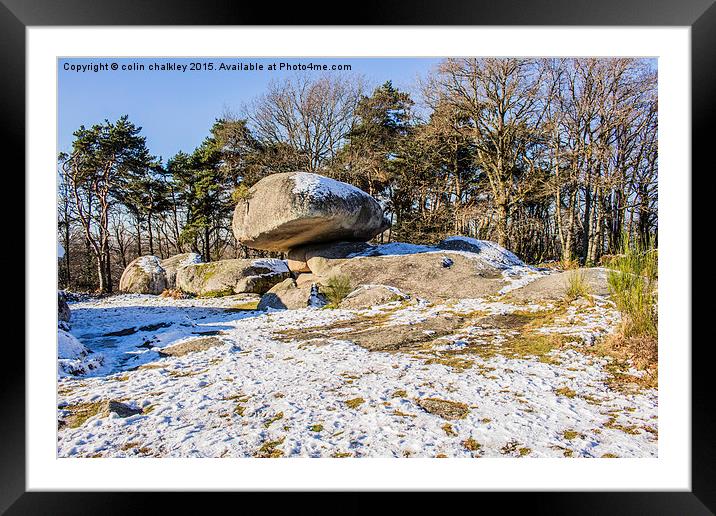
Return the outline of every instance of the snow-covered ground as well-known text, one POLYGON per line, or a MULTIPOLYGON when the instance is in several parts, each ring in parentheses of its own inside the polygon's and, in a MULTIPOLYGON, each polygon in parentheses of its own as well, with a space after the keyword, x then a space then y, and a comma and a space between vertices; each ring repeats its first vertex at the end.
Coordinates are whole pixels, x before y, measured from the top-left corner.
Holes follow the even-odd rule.
POLYGON ((58 382, 58 456, 63 457, 250 457, 255 456, 376 457, 652 457, 657 455, 657 392, 652 389, 618 389, 610 387, 610 359, 590 351, 590 344, 615 327, 619 316, 607 299, 595 298, 591 304, 580 300, 560 309, 550 305, 513 305, 498 299, 462 300, 443 305, 403 301, 368 310, 307 309, 264 313, 241 309, 246 300, 238 297, 177 300, 146 295, 122 295, 72 303, 72 332, 87 348, 104 357, 102 366, 81 377, 61 377, 58 382), (393 352, 370 351, 352 342, 350 336, 384 327, 387 332, 408 328, 426 328, 420 346, 393 352), (159 356, 159 349, 201 337, 220 339, 220 345, 181 356, 159 356), (112 399, 144 412, 124 418, 113 413, 92 415, 92 404, 112 399), (513 345, 527 327, 533 337, 560 338, 560 346, 535 349, 513 345), (461 317, 461 325, 439 334, 429 328, 440 317, 461 317), (454 405, 462 418, 446 420, 440 410, 427 411, 429 398, 448 408, 454 405), (67 424, 80 409, 90 417, 67 424))

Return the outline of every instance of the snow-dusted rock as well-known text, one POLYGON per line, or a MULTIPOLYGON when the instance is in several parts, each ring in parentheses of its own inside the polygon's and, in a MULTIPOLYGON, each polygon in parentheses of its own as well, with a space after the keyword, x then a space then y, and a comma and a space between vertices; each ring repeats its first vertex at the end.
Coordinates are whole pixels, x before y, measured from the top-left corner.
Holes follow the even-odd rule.
POLYGON ((166 271, 163 267, 161 261, 157 256, 148 255, 139 257, 131 262, 124 271, 120 279, 119 288, 122 292, 150 294, 159 294, 168 287, 166 271))
POLYGON ((178 269, 192 264, 201 263, 204 261, 200 255, 196 253, 183 253, 161 260, 161 265, 164 269, 166 273, 167 285, 167 289, 174 289, 176 285, 176 273, 178 269))
POLYGON ((236 293, 253 293, 262 294, 290 275, 288 268, 284 261, 276 259, 231 259, 212 262, 187 265, 178 269, 176 276, 176 287, 187 293, 202 296, 213 296, 230 295, 236 293))
POLYGON ((382 246, 372 246, 362 253, 350 255, 344 258, 331 258, 323 256, 312 256, 307 262, 313 274, 323 283, 333 276, 348 276, 352 285, 385 285, 396 288, 406 294, 432 300, 455 298, 475 298, 496 294, 508 284, 502 273, 504 269, 482 258, 479 254, 455 251, 442 251, 434 247, 395 243, 382 246), (450 265, 446 266, 445 258, 449 258, 450 265))
POLYGON ((100 367, 103 363, 103 359, 102 355, 93 353, 71 334, 61 329, 58 329, 58 376, 73 376, 85 374, 100 367))
POLYGON ((279 251, 286 251, 300 245, 341 240, 367 241, 389 227, 380 204, 365 192, 351 185, 315 174, 303 172, 292 172, 269 175, 250 188, 248 197, 239 201, 234 211, 233 230, 237 240, 251 248, 279 251))
POLYGON ((513 253, 494 242, 461 236, 453 236, 445 239, 436 246, 440 249, 460 251, 464 251, 479 254, 482 260, 486 261, 495 266, 511 267, 520 266, 525 266, 524 262, 513 253))

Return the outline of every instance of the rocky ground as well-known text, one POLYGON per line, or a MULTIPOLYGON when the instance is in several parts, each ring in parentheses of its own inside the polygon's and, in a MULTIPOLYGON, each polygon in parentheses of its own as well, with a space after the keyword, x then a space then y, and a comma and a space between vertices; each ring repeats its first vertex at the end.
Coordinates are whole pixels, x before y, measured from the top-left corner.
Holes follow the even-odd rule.
POLYGON ((254 311, 259 296, 237 295, 213 299, 173 299, 150 295, 128 294, 71 303, 73 335, 96 354, 103 355, 102 366, 83 376, 62 376, 58 381, 58 456, 63 457, 650 457, 657 456, 657 393, 648 380, 628 365, 601 353, 599 343, 618 324, 619 316, 607 296, 596 295, 571 301, 534 302, 516 295, 527 282, 519 279, 513 288, 479 299, 455 299, 430 302, 414 298, 394 301, 368 309, 311 308, 263 312, 254 311))

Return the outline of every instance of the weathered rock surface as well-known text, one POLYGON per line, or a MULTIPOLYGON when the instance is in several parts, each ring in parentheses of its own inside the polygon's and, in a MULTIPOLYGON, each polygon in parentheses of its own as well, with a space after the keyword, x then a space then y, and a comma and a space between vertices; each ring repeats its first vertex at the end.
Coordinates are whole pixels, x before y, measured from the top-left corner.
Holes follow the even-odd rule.
POLYGON ((230 259, 198 264, 192 264, 177 269, 176 286, 184 292, 201 296, 213 296, 230 295, 236 293, 256 293, 261 294, 289 276, 288 268, 283 261, 274 259, 230 259))
POLYGON ((604 268, 583 268, 585 269, 570 270, 541 277, 522 287, 512 291, 508 294, 508 298, 518 301, 524 301, 559 300, 565 298, 569 287, 570 275, 575 274, 581 274, 588 290, 590 294, 604 296, 609 294, 609 289, 607 281, 608 270, 604 268))
POLYGON ((407 294, 431 300, 442 300, 452 298, 474 298, 497 294, 507 283, 501 275, 501 271, 477 259, 446 251, 399 255, 365 256, 333 259, 320 256, 314 256, 307 260, 312 272, 323 282, 332 276, 347 276, 354 287, 363 284, 378 284, 392 286, 407 294))
POLYGON ((359 309, 368 308, 408 298, 397 289, 382 285, 363 285, 354 290, 345 297, 340 304, 340 308, 351 309, 359 309))
POLYGON ((158 257, 151 255, 139 257, 131 262, 124 271, 120 279, 119 288, 121 291, 130 293, 159 294, 167 288, 167 278, 165 269, 162 266, 161 261, 158 257))
POLYGON ((352 241, 366 241, 387 229, 388 225, 379 202, 365 192, 353 186, 315 174, 303 172, 291 172, 267 176, 250 189, 246 198, 239 201, 234 211, 233 230, 237 240, 251 248, 278 251, 285 251, 304 244, 343 240, 352 241))
POLYGON ((200 254, 194 253, 183 253, 161 260, 161 265, 164 269, 166 274, 167 286, 168 289, 174 289, 176 285, 176 273, 178 269, 188 265, 195 264, 204 262, 200 254))
POLYGON ((216 337, 203 337, 189 340, 173 345, 164 348, 159 351, 159 355, 163 357, 173 356, 174 357, 183 356, 195 352, 204 351, 214 347, 220 346, 224 344, 224 341, 216 337))
POLYGON ((267 310, 268 308, 279 309, 298 309, 310 306, 318 307, 323 306, 327 303, 324 296, 320 292, 318 285, 314 283, 304 283, 299 287, 294 279, 289 278, 276 285, 263 295, 257 307, 258 310, 267 310))
POLYGON ((310 266, 308 261, 313 258, 323 258, 330 259, 345 258, 352 254, 369 253, 371 249, 376 247, 364 242, 331 242, 333 243, 315 244, 296 247, 288 251, 287 256, 287 261, 289 268, 292 272, 300 273, 311 272, 310 266))

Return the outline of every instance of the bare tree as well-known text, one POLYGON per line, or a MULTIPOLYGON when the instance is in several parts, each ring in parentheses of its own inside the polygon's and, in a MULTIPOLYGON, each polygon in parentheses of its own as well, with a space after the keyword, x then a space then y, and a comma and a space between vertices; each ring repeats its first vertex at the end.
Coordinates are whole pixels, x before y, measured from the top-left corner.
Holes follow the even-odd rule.
POLYGON ((270 84, 267 92, 255 100, 246 110, 248 119, 259 139, 270 144, 287 144, 298 152, 298 166, 308 171, 317 171, 328 161, 334 157, 352 127, 354 111, 359 101, 362 90, 362 79, 343 76, 322 76, 316 79, 304 74, 295 76, 280 82, 275 81, 270 84))

